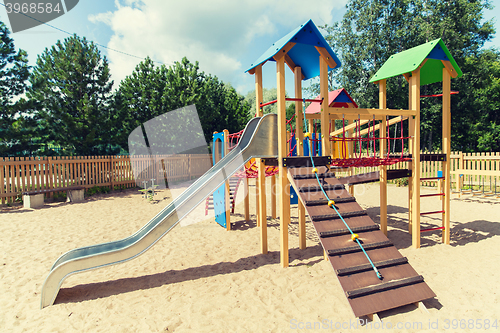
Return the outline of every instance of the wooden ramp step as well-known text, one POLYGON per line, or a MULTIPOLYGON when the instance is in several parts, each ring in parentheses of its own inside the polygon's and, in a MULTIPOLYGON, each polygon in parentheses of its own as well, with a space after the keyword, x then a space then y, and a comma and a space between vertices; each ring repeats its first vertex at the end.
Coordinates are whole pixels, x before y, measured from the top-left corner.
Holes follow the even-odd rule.
POLYGON ((428 287, 423 278, 411 266, 406 258, 402 256, 396 248, 350 194, 345 189, 343 184, 329 172, 326 167, 318 167, 318 175, 329 175, 324 177, 319 177, 322 185, 329 198, 335 201, 335 206, 351 230, 359 235, 359 239, 368 255, 383 277, 381 281, 377 276, 367 258, 357 243, 351 240, 351 233, 335 211, 327 205, 327 201, 315 176, 311 172, 311 167, 288 167, 289 178, 300 199, 304 205, 318 235, 323 248, 328 255, 328 259, 331 264, 344 291, 347 299, 356 317, 372 314, 410 304, 416 303, 436 296, 434 292, 428 287))

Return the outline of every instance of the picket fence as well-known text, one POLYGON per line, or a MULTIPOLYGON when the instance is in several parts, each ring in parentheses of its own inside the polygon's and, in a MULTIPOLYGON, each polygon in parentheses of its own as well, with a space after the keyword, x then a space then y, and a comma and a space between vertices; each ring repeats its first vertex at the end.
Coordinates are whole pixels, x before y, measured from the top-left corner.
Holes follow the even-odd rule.
MULTIPOLYGON (((0 157, 0 196, 2 205, 11 203, 20 197, 23 192, 48 189, 64 189, 65 187, 79 185, 87 188, 98 187, 109 187, 112 191, 115 187, 128 188, 142 185, 142 181, 149 181, 154 178, 157 184, 161 179, 166 179, 169 183, 193 179, 202 175, 212 166, 212 156, 205 154, 187 154, 185 155, 154 156, 153 160, 150 156, 106 156, 34 157, 0 157), (133 170, 140 170, 139 174, 135 178, 133 170)), ((47 193, 48 198, 53 193, 47 193)))

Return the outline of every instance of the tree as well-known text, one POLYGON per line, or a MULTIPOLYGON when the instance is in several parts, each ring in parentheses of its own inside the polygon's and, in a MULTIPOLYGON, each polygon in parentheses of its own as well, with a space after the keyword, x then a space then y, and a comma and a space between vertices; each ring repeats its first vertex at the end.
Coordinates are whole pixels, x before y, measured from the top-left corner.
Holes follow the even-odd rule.
POLYGON ((19 155, 26 151, 29 151, 30 139, 34 129, 34 123, 32 118, 20 112, 25 108, 25 100, 19 97, 25 92, 27 80, 29 76, 29 70, 27 54, 24 50, 20 50, 16 51, 13 39, 9 37, 10 32, 4 23, 0 21, 0 156, 9 156, 19 155))
POLYGON ((127 138, 132 131, 143 123, 164 113, 170 111, 163 101, 163 96, 166 85, 166 66, 155 67, 154 62, 148 57, 138 64, 133 72, 122 81, 115 95, 115 104, 114 102, 115 114, 114 119, 117 124, 117 129, 114 142, 127 151, 128 147, 127 138))
MULTIPOLYGON (((361 107, 376 107, 378 103, 378 86, 367 82, 392 54, 400 52, 437 38, 442 38, 459 66, 466 75, 461 78, 452 80, 452 89, 461 91, 459 95, 452 97, 452 149, 472 150, 478 147, 478 135, 469 136, 477 120, 475 113, 480 110, 473 109, 473 96, 484 87, 476 79, 476 69, 470 66, 467 59, 482 58, 484 42, 492 38, 494 31, 492 21, 482 22, 482 11, 492 8, 488 1, 472 0, 457 0, 453 1, 437 0, 351 0, 346 4, 347 10, 341 22, 332 26, 321 27, 327 32, 326 38, 343 63, 340 70, 331 72, 332 81, 345 88, 361 107)), ((440 134, 433 138, 432 133, 441 133, 441 101, 426 99, 421 104, 422 120, 421 146, 430 149, 438 148, 441 143, 440 134)), ((387 108, 408 108, 407 96, 408 88, 407 82, 401 76, 387 80, 388 101, 387 108)), ((441 91, 440 83, 422 87, 422 94, 433 94, 441 91)))
POLYGON ((28 95, 38 116, 40 117, 44 135, 43 141, 59 145, 65 149, 65 154, 84 155, 97 155, 117 152, 111 145, 111 135, 113 131, 113 125, 111 121, 111 91, 113 83, 110 78, 110 73, 106 57, 102 57, 95 44, 84 38, 75 35, 59 42, 38 56, 36 66, 30 79, 31 85, 28 95))
POLYGON ((213 132, 228 129, 230 133, 239 131, 244 128, 250 118, 249 112, 250 107, 231 85, 225 84, 216 77, 205 73, 199 70, 198 62, 193 64, 185 57, 179 62, 175 62, 173 66, 167 68, 165 65, 155 66, 151 59, 147 58, 135 68, 133 73, 122 81, 116 95, 116 107, 121 119, 119 144, 127 150, 127 138, 132 130, 147 121, 165 113, 190 105, 195 104, 202 127, 206 142, 211 142, 213 132))

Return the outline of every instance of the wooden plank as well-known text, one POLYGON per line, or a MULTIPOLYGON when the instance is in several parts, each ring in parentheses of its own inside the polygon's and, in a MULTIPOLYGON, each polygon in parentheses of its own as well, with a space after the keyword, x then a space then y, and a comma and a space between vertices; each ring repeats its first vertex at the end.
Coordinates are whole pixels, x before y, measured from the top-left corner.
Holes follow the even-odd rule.
MULTIPOLYGON (((356 252, 362 252, 362 248, 358 245, 354 245, 356 246, 352 246, 336 249, 332 249, 327 251, 330 256, 339 255, 343 255, 356 252)), ((391 242, 387 240, 387 241, 378 242, 374 243, 363 244, 363 247, 365 251, 366 251, 388 247, 393 246, 392 242, 391 242)))
POLYGON ((348 291, 345 292, 349 298, 355 298, 372 294, 401 287, 410 285, 424 282, 423 276, 419 275, 418 276, 406 278, 398 280, 383 283, 371 286, 348 291))
POLYGON ((2 205, 5 204, 5 198, 4 196, 6 192, 5 185, 5 180, 6 176, 5 169, 6 168, 5 157, 0 157, 0 191, 1 203, 2 205))
MULTIPOLYGON (((442 64, 444 65, 443 72, 443 73, 446 72, 449 78, 449 76, 456 78, 458 74, 449 60, 441 60, 442 64)), ((443 90, 443 96, 445 96, 445 92, 443 90)), ((445 79, 443 76, 443 81, 444 83, 445 79)), ((446 93, 448 94, 449 97, 450 95, 450 93, 446 93)))
MULTIPOLYGON (((332 214, 327 214, 321 215, 311 216, 311 219, 316 222, 318 221, 329 220, 340 219, 340 216, 336 213, 332 214)), ((362 210, 358 211, 345 212, 341 214, 344 219, 347 219, 353 217, 362 216, 367 215, 366 211, 362 210)))
MULTIPOLYGON (((294 47, 296 43, 290 42, 289 42, 284 46, 279 51, 273 58, 274 58, 276 62, 281 61, 283 61, 283 65, 284 64, 285 56, 288 52, 288 51, 294 47)), ((283 75, 284 73, 284 66, 283 67, 283 75)))
MULTIPOLYGON (((284 157, 283 160, 283 165, 289 168, 298 167, 312 167, 311 157, 307 156, 294 156, 292 157, 284 157)), ((314 156, 312 157, 315 167, 329 165, 331 162, 331 157, 329 156, 314 156)))
MULTIPOLYGON (((372 231, 379 230, 379 226, 374 224, 372 225, 371 225, 356 227, 351 228, 351 230, 344 228, 346 229, 335 229, 337 230, 319 232, 319 236, 322 238, 327 237, 331 237, 343 235, 350 235, 351 231, 355 233, 369 232, 372 231)), ((364 215, 366 214, 361 214, 364 215)))
POLYGON ((450 171, 451 174, 460 174, 476 176, 491 176, 496 177, 500 176, 500 171, 496 170, 492 171, 484 170, 476 170, 460 169, 456 169, 458 170, 450 171))
MULTIPOLYGON (((337 64, 324 47, 321 47, 315 46, 316 49, 320 55, 320 59, 324 59, 323 60, 328 67, 332 68, 332 69, 337 67, 337 64)), ((325 104, 328 105, 328 104, 329 103, 325 104)))
POLYGON ((392 109, 383 108, 385 109, 352 108, 354 109, 348 108, 337 108, 329 107, 330 114, 353 115, 362 117, 371 116, 367 118, 360 118, 363 119, 373 119, 373 115, 388 116, 416 116, 416 110, 392 109))
MULTIPOLYGON (((305 204, 308 206, 323 205, 327 205, 329 200, 323 199, 320 200, 306 200, 305 204)), ((356 202, 356 199, 353 197, 349 197, 345 198, 335 198, 335 202, 336 204, 350 202, 356 202)))
MULTIPOLYGON (((361 272, 370 271, 373 269, 372 265, 368 263, 368 264, 357 265, 341 269, 336 270, 337 276, 341 276, 359 273, 361 272)), ((392 259, 381 261, 377 261, 373 263, 377 269, 405 264, 408 264, 408 259, 404 257, 400 258, 392 259)))
MULTIPOLYGON (((294 174, 293 179, 316 179, 316 175, 314 174, 307 174, 305 175, 295 175, 294 174)), ((318 178, 322 179, 325 178, 336 178, 335 175, 335 173, 331 172, 328 172, 324 173, 319 173, 317 174, 318 178)))
POLYGON ((387 179, 390 180, 402 178, 411 177, 411 170, 407 169, 394 169, 390 170, 387 170, 387 179))
POLYGON ((335 190, 342 190, 345 188, 344 185, 340 184, 335 184, 333 185, 323 185, 322 187, 318 186, 314 185, 310 186, 302 186, 298 188, 299 192, 320 192, 321 194, 321 190, 322 188, 326 191, 335 190))
MULTIPOLYGON (((21 165, 17 165, 19 166, 15 167, 16 182, 17 184, 16 192, 18 193, 22 191, 23 189, 21 186, 21 165)), ((16 158, 20 161, 21 159, 20 157, 16 158)))
POLYGON ((341 184, 355 185, 356 184, 362 184, 379 181, 380 177, 380 173, 379 171, 375 171, 373 172, 358 174, 351 176, 337 178, 341 184))

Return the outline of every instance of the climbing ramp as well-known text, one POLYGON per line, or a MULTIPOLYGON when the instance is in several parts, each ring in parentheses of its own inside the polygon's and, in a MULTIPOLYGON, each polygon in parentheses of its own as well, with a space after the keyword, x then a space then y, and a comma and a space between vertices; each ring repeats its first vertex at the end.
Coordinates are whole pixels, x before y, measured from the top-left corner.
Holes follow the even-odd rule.
POLYGON ((326 252, 355 316, 371 315, 382 311, 422 301, 436 296, 424 281, 423 277, 414 270, 406 258, 402 256, 396 248, 344 187, 344 186, 327 167, 319 166, 321 162, 316 163, 318 179, 312 172, 312 168, 307 159, 296 164, 308 165, 293 167, 294 162, 288 161, 288 175, 292 185, 298 194, 316 230, 323 248, 326 252), (366 254, 366 256, 359 244, 351 239, 351 232, 346 225, 357 234, 366 254), (335 210, 329 207, 322 188, 330 199, 335 201, 335 210), (384 278, 379 280, 370 260, 384 278), (338 215, 341 215, 346 224, 342 220, 338 215))

